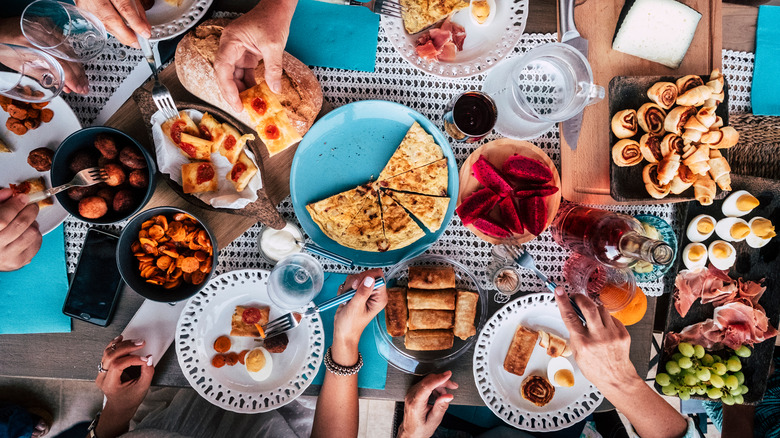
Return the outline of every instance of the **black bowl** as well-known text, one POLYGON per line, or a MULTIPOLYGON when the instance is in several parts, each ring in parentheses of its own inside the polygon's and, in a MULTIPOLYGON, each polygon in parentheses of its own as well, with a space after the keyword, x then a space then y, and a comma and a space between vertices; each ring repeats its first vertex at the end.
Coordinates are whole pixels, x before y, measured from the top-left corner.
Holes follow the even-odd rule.
POLYGON ((209 282, 213 275, 218 261, 218 254, 217 243, 212 232, 203 221, 188 211, 173 207, 156 207, 145 211, 134 217, 124 228, 119 238, 116 255, 118 267, 123 280, 135 291, 147 299, 160 302, 175 302, 187 299, 194 295, 204 287, 209 282), (178 287, 171 289, 166 289, 162 286, 147 283, 140 275, 138 267, 139 261, 132 253, 131 246, 138 238, 138 234, 141 229, 142 223, 156 215, 165 215, 170 222, 175 213, 185 213, 194 218, 199 225, 205 229, 210 239, 213 250, 213 260, 211 269, 201 284, 195 285, 184 282, 178 287))
MULTIPOLYGON (((101 155, 94 145, 95 137, 99 134, 108 134, 113 138, 119 150, 127 146, 133 146, 140 151, 146 161, 147 167, 148 184, 146 188, 140 189, 132 188, 127 182, 118 188, 129 188, 133 195, 133 207, 121 212, 114 211, 109 205, 108 213, 98 219, 88 219, 79 214, 79 201, 72 200, 66 191, 60 192, 56 196, 59 202, 68 213, 86 222, 94 224, 109 224, 125 220, 139 211, 147 204, 155 189, 156 166, 152 157, 137 141, 127 134, 114 128, 103 126, 96 126, 79 130, 67 137, 58 147, 52 160, 51 177, 52 186, 55 187, 69 182, 75 174, 70 169, 70 162, 76 153, 85 150, 91 151, 96 159, 101 155)), ((105 184, 98 185, 107 188, 105 184)))

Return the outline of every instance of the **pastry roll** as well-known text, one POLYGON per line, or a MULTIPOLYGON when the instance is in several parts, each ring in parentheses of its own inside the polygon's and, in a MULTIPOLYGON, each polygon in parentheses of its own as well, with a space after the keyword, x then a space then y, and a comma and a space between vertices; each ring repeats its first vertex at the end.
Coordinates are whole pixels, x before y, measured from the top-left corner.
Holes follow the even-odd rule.
POLYGON ((724 86, 724 78, 720 70, 716 68, 711 72, 709 80, 706 84, 711 90, 712 94, 717 94, 723 92, 724 86))
POLYGON ((457 296, 453 334, 464 341, 477 333, 474 324, 479 296, 477 293, 467 291, 457 290, 457 296))
POLYGON ((715 123, 709 128, 712 130, 716 128, 720 128, 724 126, 724 122, 722 118, 719 115, 718 117, 717 115, 715 123))
POLYGON ((612 132, 613 132, 615 136, 621 139, 632 137, 637 134, 638 130, 637 119, 637 112, 632 109, 627 109, 616 113, 613 117, 611 123, 612 132))
POLYGON ((656 199, 661 199, 668 195, 670 191, 670 184, 662 185, 658 178, 658 164, 654 163, 649 163, 643 170, 643 179, 646 189, 651 196, 656 199))
POLYGON ((683 138, 675 134, 671 133, 668 134, 662 139, 660 147, 662 155, 665 157, 673 153, 682 156, 684 152, 685 144, 683 138))
POLYGON ((409 288, 407 294, 407 303, 409 309, 455 310, 456 306, 456 298, 455 289, 435 290, 413 289, 409 288))
POLYGON ((695 199, 699 201, 702 206, 712 205, 716 192, 716 183, 706 174, 703 175, 699 175, 697 179, 694 183, 694 193, 695 199))
POLYGON ((701 106, 711 96, 712 91, 709 87, 705 85, 701 77, 694 75, 687 75, 677 80, 676 84, 678 88, 678 96, 676 101, 677 105, 688 106, 701 106))
POLYGON ((716 108, 715 106, 704 106, 696 113, 695 118, 697 120, 703 125, 709 129, 716 121, 718 116, 715 114, 716 108))
POLYGON ((521 394, 523 398, 540 407, 547 405, 551 401, 555 394, 555 390, 552 384, 544 377, 536 375, 530 375, 521 383, 521 394))
POLYGON ((452 329, 454 324, 454 312, 446 310, 438 310, 424 309, 420 310, 416 309, 411 309, 409 312, 408 326, 409 330, 436 329, 452 329))
POLYGON ((689 119, 695 115, 697 111, 694 106, 679 106, 672 109, 666 116, 664 123, 664 129, 668 132, 674 133, 680 135, 689 119))
POLYGON ((451 349, 454 343, 454 338, 452 330, 408 330, 405 336, 404 344, 406 349, 416 351, 433 351, 451 349))
POLYGON ((536 344, 538 332, 525 328, 521 324, 517 329, 512 340, 505 358, 503 366, 506 371, 515 375, 522 376, 525 372, 526 367, 536 344))
POLYGON ((388 334, 393 337, 405 335, 407 325, 407 310, 406 287, 394 287, 387 289, 388 302, 385 308, 385 317, 388 334))
POLYGON ((731 191, 730 165, 720 152, 718 149, 710 149, 710 159, 708 163, 710 167, 709 174, 721 190, 731 191))
POLYGON ((699 142, 702 136, 703 132, 698 130, 690 129, 686 129, 682 131, 681 137, 683 141, 686 145, 699 142))
POLYGON ((678 96, 678 88, 674 83, 668 82, 657 82, 647 91, 648 98, 665 110, 671 109, 674 105, 678 96))
POLYGON ((694 174, 701 175, 705 175, 710 168, 708 163, 709 159, 709 147, 706 145, 694 146, 692 145, 687 147, 683 159, 682 164, 686 165, 694 174))
POLYGON ((637 112, 637 121, 639 126, 646 132, 659 136, 664 132, 664 121, 667 113, 657 104, 648 102, 642 105, 637 112))
POLYGON ((667 156, 657 164, 657 173, 658 181, 661 186, 667 186, 677 174, 681 162, 680 155, 673 153, 667 156))
POLYGON ((686 75, 676 80, 676 85, 678 89, 678 97, 691 90, 697 87, 705 85, 701 77, 697 75, 686 75))
POLYGON ((656 163, 663 159, 663 155, 661 149, 661 138, 651 134, 645 134, 640 139, 639 145, 642 156, 651 163, 656 163))
POLYGON ((721 92, 716 94, 712 94, 704 103, 705 108, 706 107, 716 107, 722 103, 725 98, 725 92, 721 91, 721 92))
POLYGON ((408 287, 416 289, 442 289, 455 288, 455 274, 453 266, 433 267, 435 266, 410 266, 408 273, 408 287))
POLYGON ((710 148, 717 149, 730 148, 737 144, 739 140, 739 134, 732 126, 727 126, 708 132, 702 135, 701 142, 709 145, 710 148))
POLYGON ((638 164, 643 160, 643 155, 639 143, 631 139, 621 139, 612 147, 612 158, 616 165, 620 167, 626 167, 638 164))
POLYGON ((678 173, 672 180, 670 184, 670 189, 671 193, 676 194, 680 194, 692 186, 698 176, 692 172, 688 167, 684 165, 680 165, 678 169, 678 173))

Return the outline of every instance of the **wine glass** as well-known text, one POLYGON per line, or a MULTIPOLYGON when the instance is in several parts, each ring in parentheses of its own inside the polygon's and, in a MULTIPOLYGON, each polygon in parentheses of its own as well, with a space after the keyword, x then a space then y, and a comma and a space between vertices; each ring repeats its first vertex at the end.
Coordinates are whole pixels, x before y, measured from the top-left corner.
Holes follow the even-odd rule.
POLYGON ((277 263, 271 272, 268 282, 269 295, 275 306, 283 310, 295 310, 306 305, 317 296, 323 286, 324 274, 322 267, 314 257, 304 253, 297 253, 284 258, 277 263))
POLYGON ((31 48, 7 44, 0 44, 0 94, 13 99, 34 103, 49 101, 59 95, 64 85, 64 73, 60 64, 51 56, 39 50, 31 48))
POLYGON ((36 0, 28 5, 23 12, 21 19, 21 29, 24 36, 36 47, 56 57, 71 61, 84 63, 96 57, 103 51, 107 44, 107 35, 105 27, 99 19, 89 12, 72 5, 52 0, 36 0))

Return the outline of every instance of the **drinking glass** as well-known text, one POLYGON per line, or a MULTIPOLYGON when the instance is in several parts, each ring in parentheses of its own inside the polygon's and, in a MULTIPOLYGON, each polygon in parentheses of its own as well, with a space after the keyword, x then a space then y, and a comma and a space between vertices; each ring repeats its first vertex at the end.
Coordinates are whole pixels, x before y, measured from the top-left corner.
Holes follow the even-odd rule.
POLYGON ((284 258, 277 263, 270 274, 268 284, 270 297, 275 306, 285 311, 295 310, 304 306, 314 299, 321 290, 324 279, 324 275, 322 267, 314 257, 304 253, 297 253, 284 258))
POLYGON ((478 142, 493 130, 497 117, 497 110, 492 98, 481 91, 468 91, 454 97, 445 108, 445 113, 443 117, 445 130, 453 139, 470 143, 478 142))
POLYGON ((33 103, 46 102, 56 97, 62 91, 64 84, 64 73, 60 64, 51 56, 41 51, 31 48, 7 44, 0 44, 0 94, 10 98, 33 103))
POLYGON ((23 35, 36 47, 56 57, 76 62, 84 63, 98 56, 106 48, 107 36, 105 28, 99 19, 89 12, 72 5, 52 0, 37 0, 27 6, 23 12, 21 19, 21 27, 23 35))
POLYGON ((610 312, 618 311, 626 307, 632 300, 636 292, 636 281, 630 269, 622 268, 616 268, 602 264, 596 260, 579 254, 575 253, 565 261, 563 272, 566 280, 576 293, 586 294, 601 304, 610 312))

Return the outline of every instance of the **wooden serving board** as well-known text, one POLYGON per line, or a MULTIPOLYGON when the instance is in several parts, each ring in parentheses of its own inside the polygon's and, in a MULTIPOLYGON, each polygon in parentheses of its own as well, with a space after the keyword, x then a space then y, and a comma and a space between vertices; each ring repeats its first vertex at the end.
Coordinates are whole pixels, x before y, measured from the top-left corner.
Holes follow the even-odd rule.
MULTIPOLYGON (((624 4, 624 0, 580 0, 575 7, 575 22, 580 33, 589 43, 589 56, 595 83, 606 88, 614 76, 680 76, 688 74, 708 75, 713 68, 720 68, 722 59, 722 33, 721 0, 680 0, 685 4, 700 12, 702 16, 690 47, 679 68, 671 69, 660 64, 612 50, 612 42, 620 14, 624 4)), ((572 150, 561 135, 561 156, 562 196, 569 201, 596 204, 614 204, 619 203, 610 196, 610 165, 609 94, 601 102, 587 107, 584 111, 582 127, 576 150, 572 150)), ((641 201, 641 203, 663 203, 667 200, 652 201, 641 201)))

